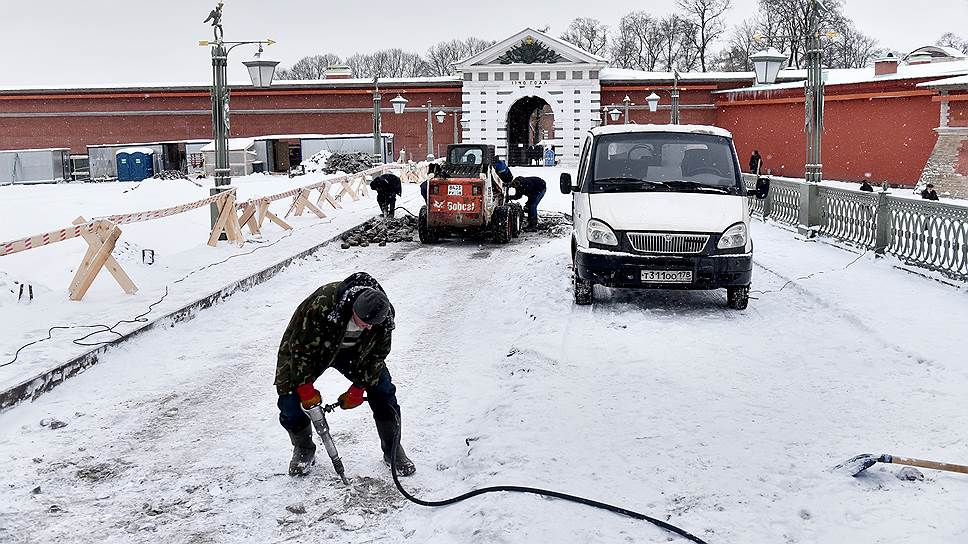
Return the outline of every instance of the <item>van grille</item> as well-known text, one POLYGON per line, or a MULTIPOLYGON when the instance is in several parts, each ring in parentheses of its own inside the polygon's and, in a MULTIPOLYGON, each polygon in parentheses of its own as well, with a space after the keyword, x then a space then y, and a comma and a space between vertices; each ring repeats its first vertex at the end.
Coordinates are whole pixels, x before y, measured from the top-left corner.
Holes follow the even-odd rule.
POLYGON ((632 246, 636 251, 648 253, 679 254, 690 254, 701 253, 709 239, 709 235, 691 234, 647 233, 627 233, 628 238, 632 246))

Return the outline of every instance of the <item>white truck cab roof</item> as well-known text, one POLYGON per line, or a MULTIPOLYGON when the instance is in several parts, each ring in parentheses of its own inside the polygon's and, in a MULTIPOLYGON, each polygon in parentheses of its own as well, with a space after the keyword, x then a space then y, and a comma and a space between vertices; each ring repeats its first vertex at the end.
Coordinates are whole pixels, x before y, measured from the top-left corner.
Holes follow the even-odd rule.
POLYGON ((718 127, 705 125, 682 125, 660 124, 617 124, 594 128, 589 132, 595 137, 610 134, 633 133, 658 132, 667 133, 671 132, 714 135, 728 138, 732 138, 731 132, 718 127))

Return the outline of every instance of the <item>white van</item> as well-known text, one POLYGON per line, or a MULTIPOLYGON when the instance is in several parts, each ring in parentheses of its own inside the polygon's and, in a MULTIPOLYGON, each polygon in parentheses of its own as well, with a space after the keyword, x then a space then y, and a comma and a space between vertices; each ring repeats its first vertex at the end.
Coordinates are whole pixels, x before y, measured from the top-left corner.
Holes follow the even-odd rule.
MULTIPOLYGON (((564 194, 573 193, 573 232, 572 247, 575 304, 591 304, 594 286, 676 289, 727 289, 727 304, 734 309, 747 308, 752 272, 752 243, 749 233, 749 200, 730 132, 716 127, 693 125, 617 125, 593 129, 584 142, 576 179, 562 173, 559 187, 564 194)), ((756 198, 765 198, 770 187, 767 178, 757 181, 756 198)))

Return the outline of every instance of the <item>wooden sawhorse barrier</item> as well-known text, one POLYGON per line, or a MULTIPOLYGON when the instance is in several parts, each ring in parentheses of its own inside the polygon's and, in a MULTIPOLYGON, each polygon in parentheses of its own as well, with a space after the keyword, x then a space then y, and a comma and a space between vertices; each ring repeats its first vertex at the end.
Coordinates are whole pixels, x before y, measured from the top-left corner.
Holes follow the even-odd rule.
MULTIPOLYGON (((88 249, 69 286, 69 299, 76 302, 83 298, 102 268, 107 268, 126 294, 134 294, 139 290, 114 257, 112 253, 122 232, 120 228, 112 222, 107 220, 97 220, 93 229, 82 228, 81 236, 88 244, 88 249)), ((81 225, 88 223, 83 217, 79 217, 72 224, 81 225)))
POLYGON ((295 196, 293 202, 285 216, 287 219, 291 214, 297 216, 301 216, 305 210, 307 208, 315 214, 318 218, 323 219, 327 217, 323 211, 309 200, 311 190, 304 188, 295 196))

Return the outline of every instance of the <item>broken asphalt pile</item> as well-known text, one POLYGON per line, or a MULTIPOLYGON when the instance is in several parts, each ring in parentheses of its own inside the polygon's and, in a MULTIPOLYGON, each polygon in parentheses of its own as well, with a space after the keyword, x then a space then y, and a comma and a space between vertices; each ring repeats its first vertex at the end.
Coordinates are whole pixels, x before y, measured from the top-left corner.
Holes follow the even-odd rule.
POLYGON ((322 171, 326 174, 333 174, 339 172, 343 172, 349 174, 354 174, 368 169, 374 166, 373 161, 371 156, 365 153, 359 152, 353 153, 332 153, 326 160, 325 166, 322 171))
POLYGON ((345 249, 358 246, 365 247, 372 244, 384 246, 388 243, 410 242, 416 240, 417 221, 414 217, 407 215, 400 218, 384 219, 380 217, 372 218, 358 227, 343 235, 341 247, 345 249))
POLYGON ((153 176, 153 179, 170 180, 185 179, 189 179, 186 174, 178 170, 164 170, 157 173, 153 176))

